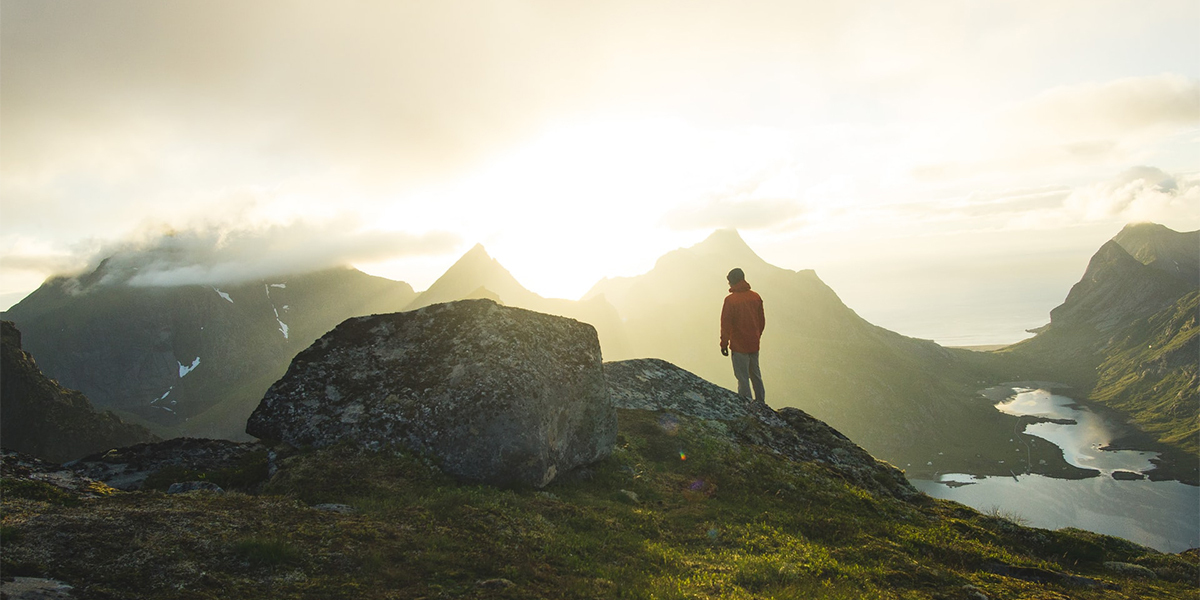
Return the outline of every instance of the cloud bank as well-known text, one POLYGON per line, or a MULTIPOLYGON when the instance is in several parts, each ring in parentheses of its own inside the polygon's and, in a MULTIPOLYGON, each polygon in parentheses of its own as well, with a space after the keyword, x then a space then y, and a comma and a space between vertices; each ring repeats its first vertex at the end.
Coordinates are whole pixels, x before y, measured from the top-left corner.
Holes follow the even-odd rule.
POLYGON ((317 224, 302 222, 249 229, 214 226, 178 231, 170 231, 136 241, 128 241, 104 247, 93 258, 89 272, 102 264, 100 285, 126 284, 132 286, 221 285, 301 273, 393 257, 449 253, 461 244, 456 235, 438 231, 419 235, 380 231, 365 231, 355 228, 351 220, 345 219, 340 222, 317 224))
POLYGON ((1064 208, 1072 214, 1090 221, 1118 219, 1130 222, 1152 221, 1159 222, 1182 215, 1188 215, 1193 219, 1200 219, 1200 174, 1174 176, 1154 167, 1140 166, 1126 170, 1113 179, 1075 189, 1064 201, 1064 208))

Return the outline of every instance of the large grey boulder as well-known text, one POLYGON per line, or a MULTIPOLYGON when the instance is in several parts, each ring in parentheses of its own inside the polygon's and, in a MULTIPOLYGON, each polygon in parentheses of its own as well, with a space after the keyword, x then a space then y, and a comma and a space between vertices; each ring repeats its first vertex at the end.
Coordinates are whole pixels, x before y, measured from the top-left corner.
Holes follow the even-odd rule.
POLYGON ((597 333, 592 326, 569 319, 503 306, 485 299, 433 305, 409 312, 348 319, 296 356, 284 377, 271 387, 247 423, 247 434, 296 445, 319 447, 345 440, 372 447, 397 444, 435 456, 444 472, 466 480, 502 485, 525 484, 542 487, 558 474, 609 455, 616 437, 616 416, 605 382, 597 333))

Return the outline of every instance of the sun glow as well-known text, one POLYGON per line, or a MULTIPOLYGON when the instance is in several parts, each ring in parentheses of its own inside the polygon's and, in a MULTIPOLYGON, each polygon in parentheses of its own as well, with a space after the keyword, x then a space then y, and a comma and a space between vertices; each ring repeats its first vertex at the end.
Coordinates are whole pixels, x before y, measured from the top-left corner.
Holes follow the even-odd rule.
MULTIPOLYGON (((422 192, 418 210, 423 220, 453 222, 465 249, 479 242, 527 288, 546 297, 579 298, 601 277, 638 274, 652 267, 654 258, 672 249, 697 242, 702 233, 663 228, 665 215, 690 209, 727 196, 743 199, 755 196, 757 190, 777 195, 781 192, 777 172, 791 160, 788 139, 782 132, 762 128, 721 131, 703 130, 676 118, 629 120, 605 119, 563 124, 548 130, 459 178, 422 192)), ((381 264, 360 266, 369 272, 406 279, 420 290, 432 281, 413 281, 411 269, 403 272, 398 262, 392 268, 381 264)), ((387 220, 400 229, 414 222, 408 202, 397 203, 387 220)))

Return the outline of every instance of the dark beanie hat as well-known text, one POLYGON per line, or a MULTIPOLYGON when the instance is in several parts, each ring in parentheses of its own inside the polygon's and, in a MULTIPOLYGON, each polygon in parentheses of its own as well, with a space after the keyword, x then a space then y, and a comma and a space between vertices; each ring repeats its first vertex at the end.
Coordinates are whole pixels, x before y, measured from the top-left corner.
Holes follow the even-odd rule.
POLYGON ((744 273, 741 268, 733 268, 726 277, 730 284, 734 284, 745 280, 744 273))

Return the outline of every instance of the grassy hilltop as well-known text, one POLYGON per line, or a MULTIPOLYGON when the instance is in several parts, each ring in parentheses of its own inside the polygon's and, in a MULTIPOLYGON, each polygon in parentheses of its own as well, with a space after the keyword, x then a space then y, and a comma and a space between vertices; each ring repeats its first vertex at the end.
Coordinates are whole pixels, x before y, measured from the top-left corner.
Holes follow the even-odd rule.
POLYGON ((919 496, 906 501, 873 484, 874 493, 846 479, 827 461, 790 461, 755 444, 757 423, 665 417, 661 412, 622 410, 615 454, 594 466, 561 478, 542 491, 457 484, 425 461, 401 451, 365 451, 344 445, 280 456, 277 473, 269 479, 266 452, 250 455, 238 466, 211 472, 162 471, 148 479, 142 492, 117 492, 98 483, 68 491, 24 476, 7 463, 3 483, 3 574, 53 577, 74 585, 79 598, 928 598, 1183 598, 1200 594, 1200 553, 1168 555, 1119 539, 1076 530, 1049 531, 1024 527, 998 514, 982 514, 959 504, 919 496), (229 492, 162 493, 171 482, 195 479, 218 483, 229 492))

